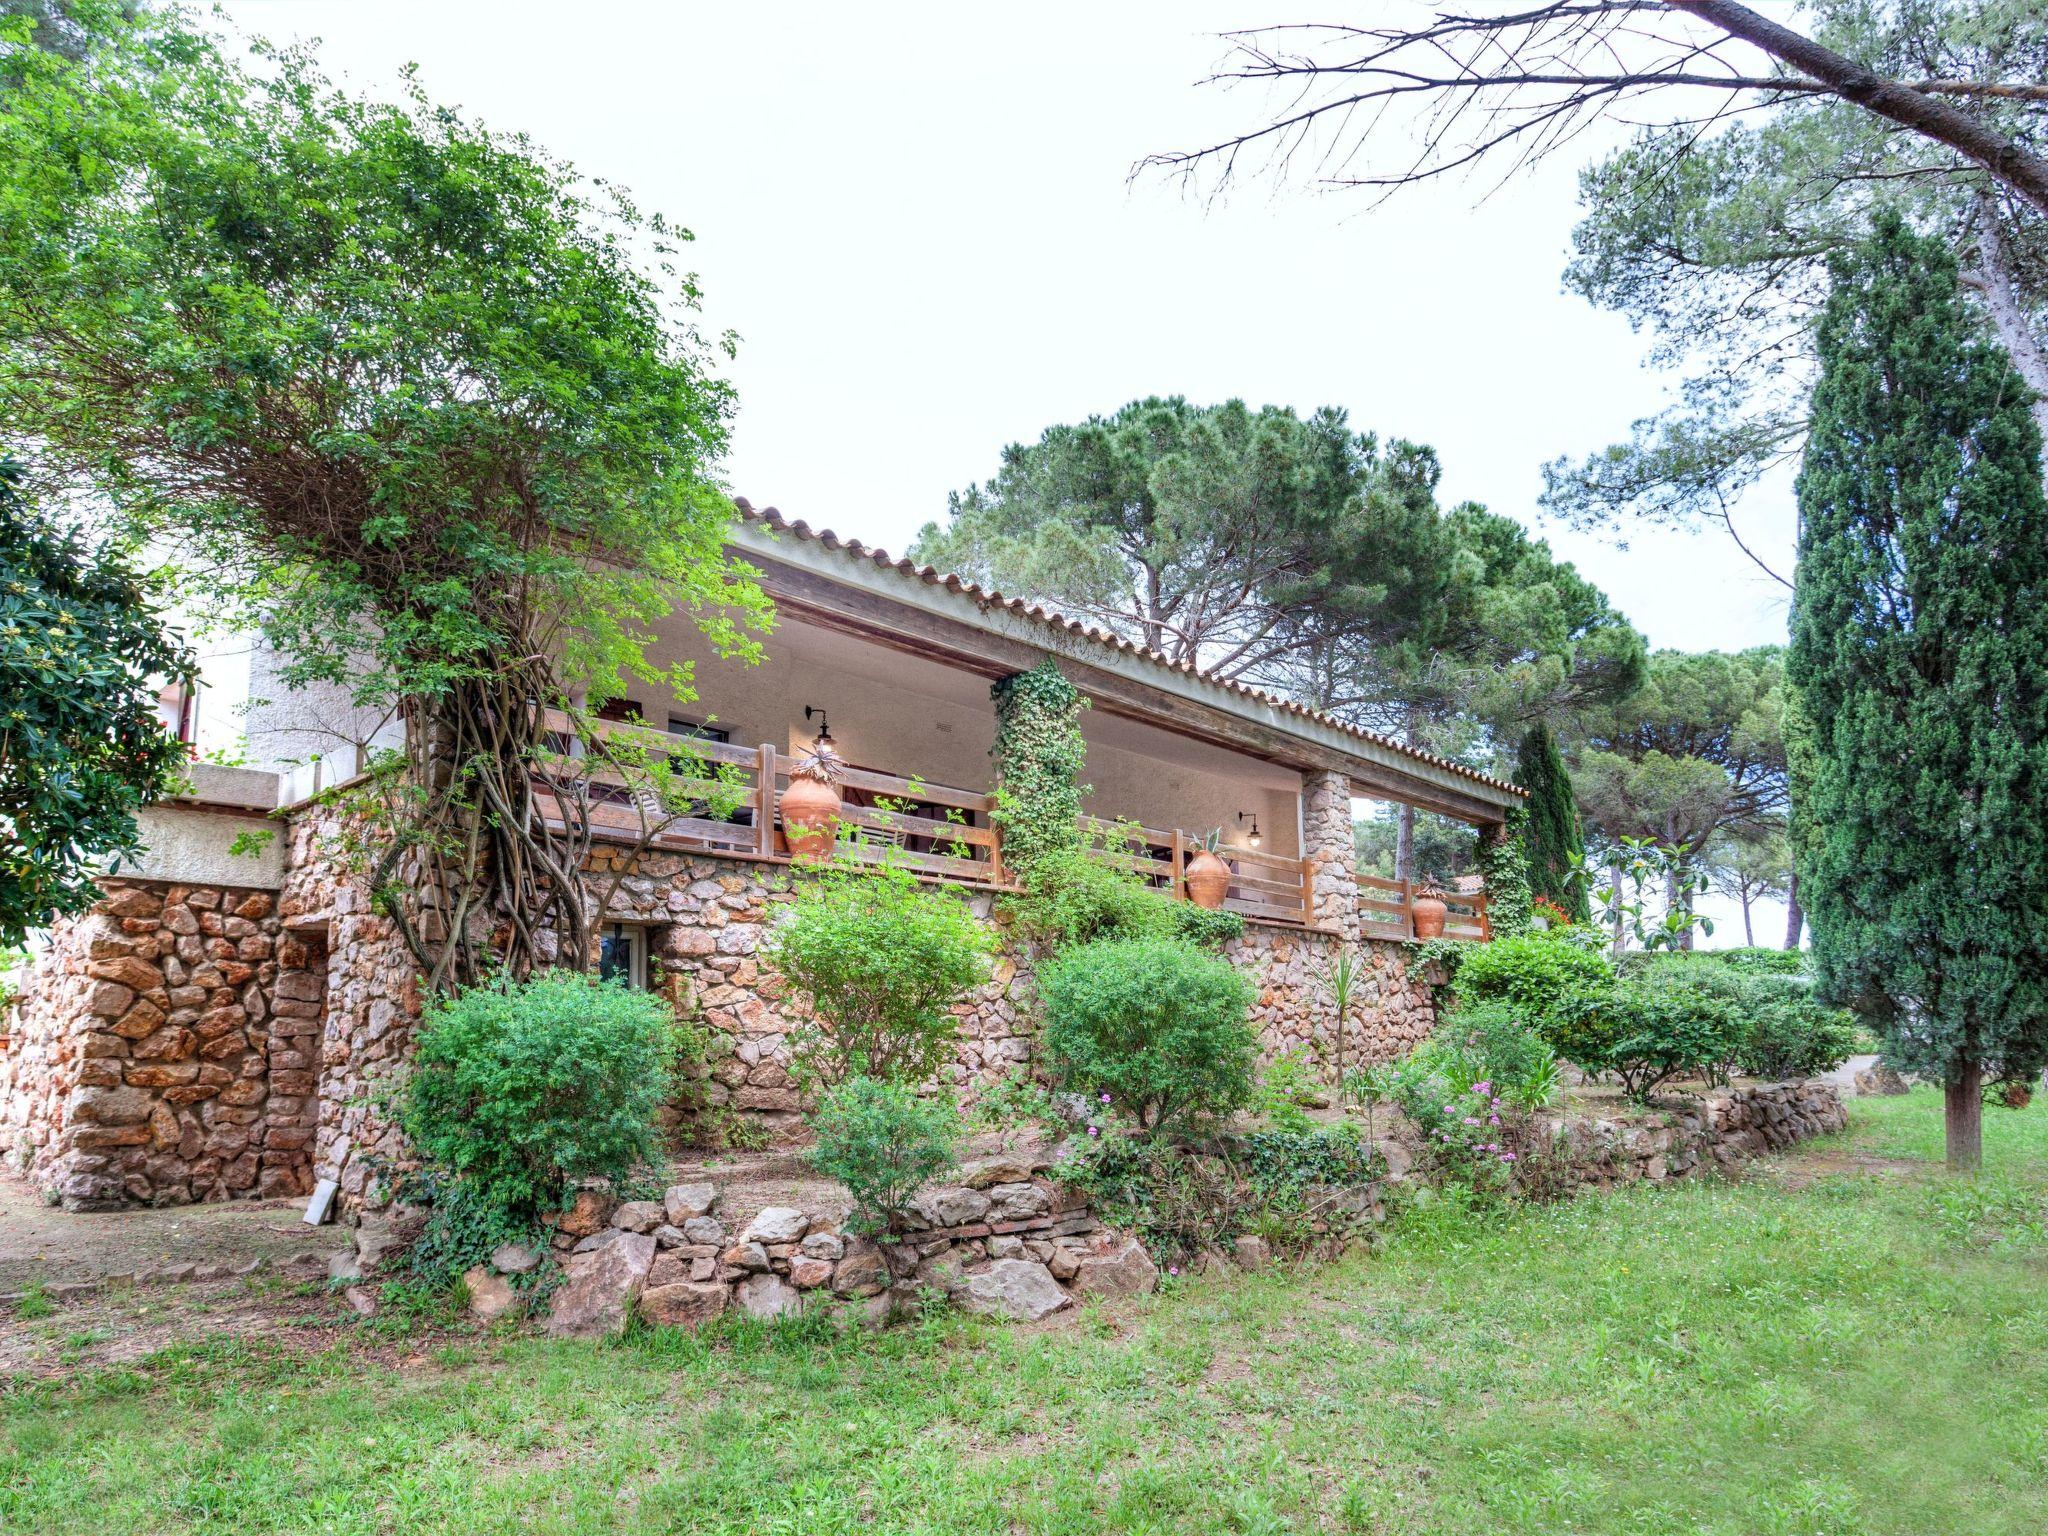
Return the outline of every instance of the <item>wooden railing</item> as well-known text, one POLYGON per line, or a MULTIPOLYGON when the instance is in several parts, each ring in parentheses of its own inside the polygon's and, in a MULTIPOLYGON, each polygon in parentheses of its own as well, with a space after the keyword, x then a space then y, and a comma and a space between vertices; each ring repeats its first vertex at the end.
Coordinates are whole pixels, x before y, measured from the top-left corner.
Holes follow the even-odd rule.
MULTIPOLYGON (((649 786, 635 795, 619 772, 592 764, 585 772, 592 788, 589 813, 597 831, 662 849, 683 848, 767 859, 789 856, 778 813, 792 759, 769 743, 751 748, 693 737, 673 736, 653 726, 607 721, 595 727, 599 736, 644 753, 669 754, 675 761, 703 765, 718 778, 672 772, 667 782, 669 805, 663 805, 649 786), (679 794, 702 796, 699 805, 676 809, 679 794)), ((845 768, 839 777, 842 854, 857 860, 891 859, 920 873, 985 884, 1003 884, 998 833, 991 824, 994 797, 870 770, 845 768)), ((551 710, 543 720, 546 731, 565 742, 573 735, 568 717, 551 710)), ((560 822, 560 806, 549 819, 560 822)))
MULTIPOLYGON (((771 861, 790 856, 778 815, 791 759, 769 743, 753 748, 667 733, 653 726, 606 722, 595 727, 599 735, 645 753, 668 755, 717 777, 671 772, 667 807, 646 789, 636 796, 619 773, 593 764, 586 771, 591 787, 588 810, 595 830, 611 840, 771 861), (680 795, 701 796, 701 801, 675 809, 680 795)), ((885 857, 927 876, 996 887, 1008 886, 991 795, 869 770, 846 768, 840 775, 841 856, 878 861, 885 857)), ((1233 875, 1223 907, 1251 918, 1297 926, 1310 924, 1314 908, 1307 860, 1229 846, 1219 852, 1233 875)), ((1188 832, 1083 816, 1080 824, 1091 856, 1131 872, 1177 899, 1186 899, 1184 872, 1200 841, 1188 832)), ((1411 939, 1413 883, 1361 875, 1359 895, 1364 931, 1369 937, 1411 939)), ((1448 894, 1447 937, 1479 940, 1491 937, 1483 892, 1448 894)), ((550 710, 544 727, 566 750, 573 733, 567 716, 550 710)), ((562 810, 542 797, 543 813, 559 825, 562 810)))
MULTIPOLYGON (((1223 907, 1243 915, 1293 925, 1307 925, 1312 912, 1306 860, 1230 846, 1218 852, 1233 875, 1223 907)), ((1176 899, 1185 899, 1184 875, 1188 860, 1199 850, 1199 840, 1179 829, 1165 830, 1083 816, 1081 825, 1093 857, 1136 873, 1156 887, 1169 891, 1176 899)))
MULTIPOLYGON (((1361 925, 1367 937, 1398 939, 1414 938, 1413 903, 1417 883, 1362 875, 1358 878, 1361 925)), ((1451 891, 1444 898, 1448 909, 1443 937, 1484 942, 1492 937, 1484 891, 1451 891)))

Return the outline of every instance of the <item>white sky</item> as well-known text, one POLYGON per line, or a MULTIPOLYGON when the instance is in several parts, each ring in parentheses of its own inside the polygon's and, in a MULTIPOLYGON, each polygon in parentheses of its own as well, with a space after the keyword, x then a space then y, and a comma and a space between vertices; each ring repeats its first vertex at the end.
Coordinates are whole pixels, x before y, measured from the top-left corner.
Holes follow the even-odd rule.
MULTIPOLYGON (((1204 206, 1157 179, 1126 184, 1132 161, 1252 122, 1264 99, 1194 84, 1222 55, 1219 30, 1300 18, 1274 1, 1014 6, 528 2, 515 0, 243 0, 224 7, 236 24, 280 40, 321 37, 326 63, 358 89, 388 93, 411 61, 431 96, 535 141, 693 229, 707 331, 737 331, 740 411, 727 477, 736 494, 899 553, 954 489, 992 474, 1004 444, 1150 393, 1349 409, 1354 426, 1432 443, 1443 457, 1445 500, 1472 498, 1533 525, 1542 462, 1599 449, 1661 403, 1661 381, 1642 367, 1643 339, 1560 289, 1581 156, 1570 153, 1488 200, 1489 181, 1447 182, 1367 212, 1360 197, 1248 180, 1222 206, 1204 206)), ((1660 647, 1727 648, 1783 640, 1783 598, 1721 534, 1642 533, 1627 551, 1555 526, 1540 529, 1660 647)), ((1745 535, 1789 570, 1791 504, 1782 486, 1742 510, 1745 535)))

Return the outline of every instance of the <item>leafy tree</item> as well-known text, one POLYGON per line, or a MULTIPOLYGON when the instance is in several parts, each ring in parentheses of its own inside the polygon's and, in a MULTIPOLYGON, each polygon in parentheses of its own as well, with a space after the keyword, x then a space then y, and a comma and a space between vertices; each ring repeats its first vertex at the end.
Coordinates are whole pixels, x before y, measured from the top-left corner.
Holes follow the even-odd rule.
POLYGON ((1745 946, 1756 945, 1752 916, 1753 903, 1763 898, 1789 899, 1793 881, 1792 847, 1784 822, 1773 822, 1723 831, 1707 847, 1702 858, 1716 887, 1735 896, 1742 910, 1745 946))
MULTIPOLYGON (((1950 245, 2013 362, 2038 395, 2048 397, 2048 217, 1971 165, 1939 154, 1849 101, 1809 94, 1781 98, 1750 118, 1702 135, 1693 124, 1651 126, 1584 173, 1567 286, 1655 336, 1654 362, 1690 373, 1673 406, 1636 424, 1628 440, 1576 464, 1560 459, 1548 469, 1547 505, 1585 526, 1609 525, 1622 518, 1683 526, 1720 524, 1741 541, 1732 513, 1741 494, 1764 475, 1799 458, 1816 367, 1812 334, 1827 293, 1827 258, 1861 238, 1874 208, 1890 206, 1950 245)), ((1812 8, 1820 39, 1886 71, 1910 67, 1953 82, 2048 78, 2048 31, 2038 4, 1947 0, 1871 5, 1859 0, 1824 0, 1812 8)), ((1985 98, 1977 109, 2038 149, 2043 125, 2039 108, 1985 98)), ((2037 423, 2048 431, 2048 398, 2034 405, 2037 423)))
POLYGON ((1912 234, 1896 214, 1880 214, 1866 243, 1836 258, 1818 339, 1822 370, 1798 493, 1803 525, 1792 625, 1791 675, 1813 738, 1803 814, 1813 829, 1798 851, 1817 976, 1823 992, 1874 1017, 1896 1062, 1944 1080, 1949 1164, 1970 1168, 1981 1162, 1981 1097, 1984 1078, 2031 1079, 2048 1059, 2048 965, 2039 930, 2048 895, 2048 695, 2039 671, 2048 647, 2048 502, 2041 485, 2041 437, 2027 411, 2027 392, 2007 360, 1980 336, 1959 292, 1955 259, 1939 242, 1912 234))
POLYGON ((1651 656, 1645 687, 1591 722, 1573 774, 1578 803, 1613 865, 1628 862, 1622 851, 1626 839, 1643 840, 1682 855, 1670 870, 1672 903, 1690 912, 1687 870, 1695 873, 1712 839, 1731 830, 1754 828, 1783 817, 1789 794, 1784 733, 1783 652, 1778 647, 1761 647, 1738 653, 1660 651, 1651 656))
POLYGON ((474 980, 496 964, 587 963, 591 915, 576 875, 591 842, 587 773, 612 750, 568 760, 545 751, 543 709, 614 694, 628 672, 688 695, 689 669, 650 658, 645 642, 665 615, 685 615, 721 654, 750 655, 766 602, 726 556, 729 504, 712 479, 733 403, 690 319, 698 290, 669 263, 684 232, 579 179, 522 140, 494 134, 413 92, 400 105, 365 101, 333 88, 305 51, 256 49, 262 66, 247 70, 175 12, 124 20, 117 7, 75 0, 69 14, 92 38, 76 59, 24 48, 11 58, 20 80, 0 96, 0 391, 45 481, 103 492, 136 526, 193 548, 289 662, 286 680, 338 682, 363 701, 398 702, 407 749, 358 804, 374 821, 364 854, 370 884, 436 989, 474 980))
POLYGON ((1522 736, 1515 781, 1529 793, 1527 851, 1532 894, 1549 899, 1579 922, 1590 921, 1584 850, 1578 810, 1568 771, 1548 726, 1540 721, 1522 736))
POLYGON ((1282 407, 1249 408, 1239 400, 1202 408, 1179 397, 1151 397, 1075 425, 1049 426, 1036 444, 1008 446, 994 479, 949 497, 949 522, 924 527, 912 556, 1098 621, 1175 660, 1234 677, 1257 674, 1321 637, 1331 620, 1380 606, 1396 571, 1383 558, 1396 540, 1399 504, 1365 495, 1369 481, 1420 474, 1419 451, 1398 443, 1383 455, 1373 438, 1352 433, 1342 411, 1326 408, 1305 419, 1282 407), (1313 605, 1323 622, 1306 633, 1289 619, 1313 605))
POLYGON ((0 458, 0 949, 20 943, 26 931, 90 905, 98 896, 89 874, 107 858, 137 851, 134 812, 169 791, 185 758, 182 746, 163 729, 156 712, 159 683, 189 681, 193 657, 154 612, 152 587, 118 555, 41 516, 19 491, 19 466, 0 458))

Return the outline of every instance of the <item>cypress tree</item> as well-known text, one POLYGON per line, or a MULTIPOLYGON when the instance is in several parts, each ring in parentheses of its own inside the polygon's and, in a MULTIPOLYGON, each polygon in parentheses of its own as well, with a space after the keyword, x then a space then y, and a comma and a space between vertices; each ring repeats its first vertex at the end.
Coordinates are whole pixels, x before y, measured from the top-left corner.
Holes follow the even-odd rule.
POLYGON ((1817 340, 1822 368, 1797 492, 1802 522, 1788 671, 1812 734, 1798 870, 1820 986, 1874 1018, 1893 1061, 1945 1083, 1949 1165, 1974 1168, 1981 1160, 1981 1109, 1986 1081, 2031 1079, 2048 1052, 2048 586, 2048 513, 2028 392, 2002 353, 1981 339, 1946 249, 1883 214, 1867 241, 1837 258, 1817 340))
POLYGON ((1580 818, 1569 775, 1549 727, 1539 722, 1525 733, 1519 747, 1516 782, 1529 793, 1526 845, 1529 883, 1533 894, 1554 902, 1581 923, 1591 920, 1587 883, 1583 876, 1584 852, 1580 818))

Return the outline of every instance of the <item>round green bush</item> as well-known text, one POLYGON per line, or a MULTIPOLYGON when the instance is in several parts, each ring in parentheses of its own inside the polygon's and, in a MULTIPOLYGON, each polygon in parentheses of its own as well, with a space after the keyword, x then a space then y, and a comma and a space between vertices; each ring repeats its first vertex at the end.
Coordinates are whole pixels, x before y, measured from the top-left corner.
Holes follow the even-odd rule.
POLYGON ((952 1167, 960 1128, 959 1114, 949 1100, 923 1100, 905 1085, 857 1075, 828 1091, 811 1122, 817 1143, 806 1157, 814 1168, 845 1185, 854 1198, 857 1228, 879 1232, 917 1188, 952 1167))
POLYGON ((1071 949, 1042 967, 1038 977, 1046 1014, 1044 1045, 1050 1062, 1066 1084, 1095 1095, 1104 1093, 1148 1130, 1203 1115, 1224 1116, 1244 1107, 1252 1095, 1256 1037, 1246 1018, 1254 989, 1228 962, 1184 940, 1150 938, 1098 942, 1071 949))
POLYGON ((1682 973, 1652 973, 1622 982, 1608 1006, 1614 1034, 1604 1066, 1616 1072, 1631 1097, 1640 1098, 1670 1079, 1694 1075, 1712 1081, 1724 1076, 1743 1040, 1740 1010, 1726 995, 1695 983, 1682 973))
POLYGON ((929 1078, 951 1057, 958 1026, 951 1007, 962 992, 985 981, 996 940, 957 894, 923 887, 906 871, 886 866, 870 870, 827 870, 805 889, 772 937, 765 957, 809 1003, 824 1029, 801 1031, 795 1044, 800 1073, 828 1085, 859 1075, 913 1083, 929 1078))
POLYGON ((437 1185, 459 1184, 464 1207, 498 1212, 508 1221, 528 1221, 564 1207, 579 1182, 598 1176, 618 1181, 662 1153, 657 1114, 674 1089, 680 1037, 671 1009, 660 997, 567 971, 549 971, 521 983, 504 981, 478 986, 427 1008, 417 1034, 415 1064, 399 1104, 399 1123, 437 1185))
POLYGON ((1451 988, 1460 1007, 1497 1001, 1512 1007, 1527 1027, 1539 1034, 1560 1057, 1588 1070, 1604 1070, 1615 1038, 1610 1006, 1615 992, 1616 970, 1606 955, 1556 931, 1537 930, 1466 947, 1451 988))

